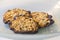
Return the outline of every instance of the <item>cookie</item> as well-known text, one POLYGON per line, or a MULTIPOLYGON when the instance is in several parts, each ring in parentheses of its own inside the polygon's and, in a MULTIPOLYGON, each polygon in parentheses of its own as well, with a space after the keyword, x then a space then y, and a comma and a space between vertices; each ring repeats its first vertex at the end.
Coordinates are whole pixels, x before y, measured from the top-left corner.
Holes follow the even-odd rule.
POLYGON ((20 16, 15 19, 17 20, 12 21, 11 25, 10 23, 10 28, 16 33, 37 33, 38 29, 36 22, 33 22, 35 21, 31 18, 27 18, 23 16, 20 16))
POLYGON ((9 10, 3 15, 3 19, 4 23, 9 23, 15 19, 15 17, 19 16, 23 16, 28 17, 30 16, 30 11, 27 11, 23 9, 19 9, 15 8, 16 9, 9 10))
POLYGON ((8 24, 11 30, 16 33, 29 34, 33 34, 38 32, 38 28, 39 29, 43 27, 46 27, 53 24, 54 22, 53 18, 52 20, 52 15, 47 14, 49 13, 41 12, 32 12, 32 13, 29 11, 23 9, 19 9, 15 8, 16 9, 8 10, 3 16, 3 22, 6 24, 8 24))
POLYGON ((39 27, 45 27, 49 25, 54 23, 53 19, 52 21, 52 16, 50 15, 47 14, 49 13, 41 12, 32 12, 32 14, 31 14, 34 21, 38 23, 39 27))

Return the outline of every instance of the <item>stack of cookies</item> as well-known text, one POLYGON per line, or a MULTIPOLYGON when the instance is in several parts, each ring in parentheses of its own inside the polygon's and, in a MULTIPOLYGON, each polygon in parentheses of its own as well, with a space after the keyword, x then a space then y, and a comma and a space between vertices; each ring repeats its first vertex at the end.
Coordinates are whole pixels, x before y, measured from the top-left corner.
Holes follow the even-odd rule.
POLYGON ((23 9, 19 9, 15 8, 16 9, 9 10, 6 12, 5 13, 3 16, 3 19, 4 23, 9 25, 10 29, 16 33, 29 33, 29 34, 33 33, 33 34, 38 32, 38 28, 39 29, 43 27, 46 27, 54 23, 53 18, 52 20, 52 16, 47 13, 43 12, 31 12, 23 9))

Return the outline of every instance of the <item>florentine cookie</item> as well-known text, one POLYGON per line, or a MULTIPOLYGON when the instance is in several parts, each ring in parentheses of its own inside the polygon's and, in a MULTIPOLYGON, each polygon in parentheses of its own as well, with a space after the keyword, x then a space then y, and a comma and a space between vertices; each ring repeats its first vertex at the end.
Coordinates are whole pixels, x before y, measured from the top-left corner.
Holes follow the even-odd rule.
POLYGON ((39 25, 39 27, 44 27, 49 25, 55 22, 52 20, 52 16, 50 15, 47 14, 49 13, 41 12, 32 12, 32 14, 31 14, 34 21, 38 23, 39 25))
POLYGON ((32 12, 32 13, 29 11, 27 11, 23 9, 19 9, 15 8, 16 9, 9 10, 3 15, 3 19, 4 23, 8 24, 11 30, 15 32, 16 33, 24 33, 22 34, 27 33, 28 34, 29 32, 29 34, 33 33, 33 34, 38 32, 38 29, 44 27, 48 26, 54 23, 53 18, 52 20, 52 16, 47 13, 43 12, 32 12))
POLYGON ((10 28, 13 29, 14 32, 17 33, 37 33, 38 29, 36 22, 33 22, 35 21, 31 18, 27 18, 23 16, 20 16, 15 19, 17 20, 12 21, 11 25, 10 23, 10 28))
POLYGON ((22 16, 29 17, 30 15, 30 11, 27 11, 23 9, 19 9, 15 8, 16 9, 9 10, 3 15, 3 19, 4 23, 10 23, 13 19, 14 21, 14 18, 18 16, 22 16))

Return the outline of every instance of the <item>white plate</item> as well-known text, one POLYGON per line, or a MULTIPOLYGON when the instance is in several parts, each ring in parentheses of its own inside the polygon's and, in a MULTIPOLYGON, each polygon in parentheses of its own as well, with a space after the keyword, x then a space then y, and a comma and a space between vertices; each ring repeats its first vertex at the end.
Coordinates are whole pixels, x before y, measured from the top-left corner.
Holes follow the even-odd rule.
POLYGON ((59 15, 60 11, 60 1, 58 0, 1 0, 0 3, 0 36, 9 38, 19 40, 17 39, 26 40, 33 40, 31 39, 36 40, 44 39, 56 36, 60 34, 60 25, 59 27, 60 23, 60 13, 59 15), (12 33, 14 32, 10 30, 8 26, 9 25, 4 24, 3 21, 3 14, 9 9, 13 9, 14 8, 20 8, 33 11, 42 11, 47 12, 52 15, 55 22, 54 24, 48 27, 42 28, 41 28, 37 34, 18 34, 12 33))

